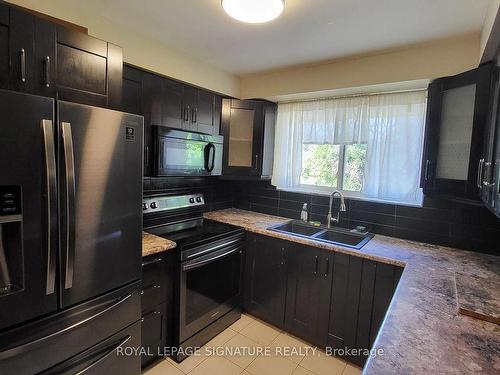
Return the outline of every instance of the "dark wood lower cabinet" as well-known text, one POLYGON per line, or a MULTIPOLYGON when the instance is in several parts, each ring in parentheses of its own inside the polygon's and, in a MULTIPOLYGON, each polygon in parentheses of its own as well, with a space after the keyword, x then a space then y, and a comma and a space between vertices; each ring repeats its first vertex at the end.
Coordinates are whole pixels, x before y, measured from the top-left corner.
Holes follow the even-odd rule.
POLYGON ((171 313, 173 288, 173 275, 174 253, 160 253, 143 258, 142 274, 141 297, 142 318, 141 323, 141 344, 145 352, 141 357, 141 363, 143 367, 154 361, 164 351, 164 347, 171 341, 172 328, 171 313))
POLYGON ((345 356, 345 349, 370 349, 381 326, 393 295, 402 273, 402 267, 395 266, 341 253, 336 253, 284 240, 248 233, 248 247, 245 272, 245 310, 250 314, 278 327, 319 347, 332 349, 332 354, 339 356, 359 366, 363 366, 367 358, 364 354, 353 356, 345 356))
POLYGON ((246 254, 244 307, 247 312, 263 320, 280 328, 283 327, 284 320, 286 289, 286 248, 287 242, 264 236, 248 233, 248 245, 246 254))
MULTIPOLYGON (((327 339, 327 346, 340 354, 346 349, 370 349, 380 328, 398 282, 403 268, 340 253, 335 253, 333 257, 334 261, 330 305, 330 318, 327 339)), ((358 365, 363 366, 367 358, 364 354, 354 356, 344 356, 345 359, 358 365)))
POLYGON ((286 310, 285 308, 285 329, 292 334, 321 347, 326 347, 326 334, 328 327, 328 308, 320 308, 329 302, 332 276, 331 253, 327 251, 290 242, 288 253, 286 310))

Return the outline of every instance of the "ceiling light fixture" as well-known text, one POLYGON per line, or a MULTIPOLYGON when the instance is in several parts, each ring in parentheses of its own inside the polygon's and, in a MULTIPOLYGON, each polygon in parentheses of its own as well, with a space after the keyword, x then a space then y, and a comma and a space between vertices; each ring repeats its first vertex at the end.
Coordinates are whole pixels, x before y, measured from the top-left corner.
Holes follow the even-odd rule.
POLYGON ((222 0, 222 6, 226 13, 237 20, 248 23, 263 23, 268 22, 278 17, 283 12, 285 0, 222 0))

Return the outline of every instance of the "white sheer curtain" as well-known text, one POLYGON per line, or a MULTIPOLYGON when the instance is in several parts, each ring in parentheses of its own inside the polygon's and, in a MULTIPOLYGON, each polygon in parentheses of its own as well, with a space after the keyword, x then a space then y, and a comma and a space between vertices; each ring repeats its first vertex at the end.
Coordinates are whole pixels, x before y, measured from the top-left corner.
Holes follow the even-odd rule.
POLYGON ((300 188, 300 178, 302 167, 302 144, 346 144, 367 143, 367 150, 362 194, 367 197, 384 200, 412 203, 420 203, 422 198, 419 181, 426 102, 426 91, 418 91, 320 100, 316 101, 279 104, 275 140, 275 151, 272 184, 282 189, 300 188))

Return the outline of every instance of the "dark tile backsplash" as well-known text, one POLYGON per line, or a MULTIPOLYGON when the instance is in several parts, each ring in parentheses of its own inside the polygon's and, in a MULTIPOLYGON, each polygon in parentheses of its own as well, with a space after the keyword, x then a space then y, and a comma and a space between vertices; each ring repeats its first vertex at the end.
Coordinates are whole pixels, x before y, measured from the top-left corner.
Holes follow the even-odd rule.
MULTIPOLYGON (((414 207, 346 199, 347 212, 341 213, 340 227, 353 228, 359 225, 366 226, 371 232, 395 237, 493 254, 498 254, 500 247, 500 219, 491 214, 485 207, 443 200, 426 198, 423 207, 414 207)), ((152 178, 146 177, 144 181, 144 195, 166 194, 203 193, 209 211, 233 207, 252 211, 295 219, 299 219, 303 203, 308 203, 309 219, 325 223, 328 210, 329 198, 325 196, 279 191, 268 182, 232 182, 213 177, 152 178)), ((336 198, 334 205, 337 209, 340 201, 336 198)))
MULTIPOLYGON (((359 225, 366 226, 369 231, 380 234, 429 243, 460 248, 468 250, 496 254, 500 253, 500 219, 495 216, 484 207, 436 199, 425 198, 423 207, 414 207, 349 199, 346 199, 347 212, 341 214, 341 221, 339 226, 346 228, 353 228, 359 225)), ((300 218, 300 213, 303 202, 308 204, 310 220, 325 222, 328 211, 329 198, 325 196, 279 191, 267 182, 246 183, 234 183, 234 207, 296 219, 300 218)), ((337 198, 334 205, 338 208, 339 202, 337 198)))

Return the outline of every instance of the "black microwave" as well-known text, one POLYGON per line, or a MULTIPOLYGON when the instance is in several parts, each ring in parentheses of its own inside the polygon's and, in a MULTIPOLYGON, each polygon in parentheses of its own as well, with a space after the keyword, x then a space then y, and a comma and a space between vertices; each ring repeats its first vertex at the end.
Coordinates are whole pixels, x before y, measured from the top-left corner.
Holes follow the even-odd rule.
POLYGON ((153 126, 154 144, 155 176, 217 176, 222 174, 223 137, 218 135, 212 135, 193 132, 189 132, 160 126, 153 126))

